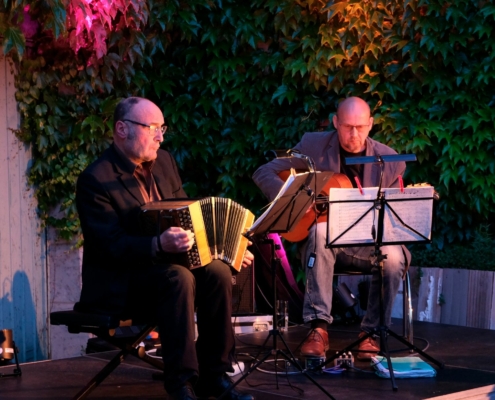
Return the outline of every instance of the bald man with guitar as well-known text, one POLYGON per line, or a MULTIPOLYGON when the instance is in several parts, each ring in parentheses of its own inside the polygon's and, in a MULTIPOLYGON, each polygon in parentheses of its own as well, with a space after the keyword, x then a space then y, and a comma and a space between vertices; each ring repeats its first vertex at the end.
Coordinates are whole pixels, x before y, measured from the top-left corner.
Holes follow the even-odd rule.
MULTIPOLYGON (((306 272, 306 286, 304 295, 303 318, 306 323, 310 323, 312 330, 301 347, 302 356, 324 357, 329 347, 329 342, 327 329, 333 319, 331 314, 333 279, 336 262, 347 270, 352 269, 366 271, 372 270, 371 247, 356 247, 326 248, 326 214, 316 206, 309 209, 305 218, 298 225, 294 231, 287 234, 286 239, 299 242, 301 255, 306 272)), ((373 125, 373 118, 368 104, 360 98, 350 97, 341 102, 333 119, 334 131, 305 133, 293 150, 310 157, 314 162, 316 171, 331 171, 335 173, 321 194, 327 196, 331 187, 378 187, 380 178, 380 166, 376 164, 368 164, 346 165, 343 159, 351 157, 392 155, 397 153, 389 147, 369 138, 369 133, 373 125)), ((410 255, 405 246, 382 246, 381 251, 388 256, 384 261, 383 292, 385 325, 390 326, 393 302, 399 289, 404 274, 410 262, 410 255)), ((307 162, 301 158, 281 158, 273 160, 254 171, 253 179, 269 200, 273 200, 281 188, 291 168, 300 171, 307 170, 307 162)), ((380 323, 379 295, 381 290, 378 280, 377 271, 373 271, 366 314, 362 320, 360 337, 378 328, 380 323)), ((405 162, 385 163, 381 187, 399 187, 399 181, 406 169, 405 162)), ((359 343, 358 359, 371 359, 379 350, 379 341, 372 336, 359 343)))

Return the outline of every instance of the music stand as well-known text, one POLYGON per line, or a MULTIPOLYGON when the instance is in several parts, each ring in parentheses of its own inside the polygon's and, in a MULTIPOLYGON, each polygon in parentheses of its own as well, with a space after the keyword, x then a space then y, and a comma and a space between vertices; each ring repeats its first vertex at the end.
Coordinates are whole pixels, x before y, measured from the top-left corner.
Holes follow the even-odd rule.
POLYGON ((373 265, 378 271, 378 283, 380 288, 379 301, 379 327, 368 332, 353 343, 326 360, 321 368, 340 356, 348 352, 362 342, 374 335, 378 335, 380 339, 380 354, 386 357, 393 390, 397 391, 394 374, 387 342, 387 335, 392 336, 408 347, 443 369, 443 364, 388 328, 385 324, 384 318, 383 295, 383 262, 388 256, 381 251, 382 245, 395 245, 409 243, 427 243, 431 241, 431 219, 424 221, 417 226, 412 227, 411 217, 407 224, 390 204, 396 202, 397 208, 412 209, 404 203, 406 207, 399 207, 400 202, 420 202, 424 206, 425 201, 433 203, 434 195, 431 187, 431 195, 425 197, 420 189, 388 188, 382 191, 381 187, 385 160, 386 162, 413 161, 417 158, 413 155, 390 155, 388 156, 346 158, 346 164, 379 163, 381 168, 380 180, 378 188, 353 189, 346 189, 350 191, 360 191, 362 195, 369 195, 365 200, 359 200, 352 196, 346 200, 338 200, 333 203, 351 203, 355 205, 359 203, 371 203, 369 207, 365 204, 363 214, 359 217, 345 229, 341 230, 333 236, 330 224, 332 200, 329 200, 329 210, 327 224, 327 248, 337 247, 374 246, 374 260, 373 265), (373 222, 371 232, 367 238, 358 239, 359 236, 350 235, 352 229, 356 229, 370 215, 373 222), (370 198, 370 193, 376 189, 376 198, 370 198), (393 236, 394 227, 398 232, 393 236), (383 228, 387 224, 387 231, 383 228), (332 241, 328 239, 334 237, 332 241))
MULTIPOLYGON (((290 232, 307 210, 314 202, 318 189, 323 187, 333 174, 332 172, 308 172, 300 174, 292 173, 269 208, 257 220, 245 235, 251 240, 253 236, 264 235, 271 232, 276 233, 283 233, 290 232)), ((279 356, 295 367, 332 400, 336 399, 329 393, 302 368, 285 341, 277 326, 277 317, 276 302, 277 298, 276 283, 276 271, 281 261, 275 256, 275 245, 272 239, 266 239, 265 242, 271 245, 271 273, 273 292, 273 326, 255 358, 256 362, 252 364, 248 370, 217 399, 223 399, 229 392, 246 378, 271 356, 274 356, 275 364, 279 356), (259 356, 271 337, 272 339, 272 347, 265 355, 258 360, 259 356), (277 342, 279 337, 285 347, 286 352, 278 347, 277 342)), ((277 370, 275 374, 278 380, 277 370)))

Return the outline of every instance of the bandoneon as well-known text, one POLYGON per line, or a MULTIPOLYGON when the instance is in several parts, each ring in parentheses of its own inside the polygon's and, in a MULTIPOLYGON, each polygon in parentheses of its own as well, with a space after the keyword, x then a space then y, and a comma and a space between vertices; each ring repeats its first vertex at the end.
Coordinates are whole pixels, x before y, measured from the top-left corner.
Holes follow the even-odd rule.
POLYGON ((141 207, 140 219, 141 229, 144 235, 158 235, 172 226, 177 226, 193 232, 195 236, 195 243, 190 251, 183 253, 167 253, 166 258, 167 262, 175 263, 192 269, 204 266, 216 259, 223 261, 239 272, 242 267, 242 263, 249 240, 242 235, 250 228, 254 221, 254 215, 249 211, 230 199, 215 197, 209 197, 202 199, 175 199, 150 202, 141 207))

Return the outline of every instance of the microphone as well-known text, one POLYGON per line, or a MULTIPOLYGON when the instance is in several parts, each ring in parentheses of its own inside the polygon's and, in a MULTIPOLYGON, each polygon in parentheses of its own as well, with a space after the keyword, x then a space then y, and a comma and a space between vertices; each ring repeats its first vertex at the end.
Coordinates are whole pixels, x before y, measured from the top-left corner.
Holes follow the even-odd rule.
POLYGON ((282 149, 284 150, 270 150, 271 154, 272 152, 275 158, 289 158, 293 157, 306 159, 308 157, 306 156, 301 154, 299 150, 293 149, 286 149, 288 150, 282 149))
POLYGON ((291 149, 287 151, 290 155, 291 156, 297 158, 308 160, 309 158, 309 157, 303 154, 301 154, 299 150, 293 149, 291 149))
POLYGON ((271 150, 270 152, 274 154, 276 159, 281 158, 299 158, 305 160, 309 172, 314 173, 315 171, 314 161, 308 156, 300 153, 302 152, 296 149, 290 149, 286 150, 271 150))

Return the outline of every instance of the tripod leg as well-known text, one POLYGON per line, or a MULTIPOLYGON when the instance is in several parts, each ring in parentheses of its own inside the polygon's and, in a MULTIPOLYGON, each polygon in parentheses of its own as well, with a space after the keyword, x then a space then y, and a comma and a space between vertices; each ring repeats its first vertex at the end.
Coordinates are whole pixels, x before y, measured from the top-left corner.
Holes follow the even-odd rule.
MULTIPOLYGON (((335 398, 327 391, 306 372, 299 364, 293 355, 282 336, 280 334, 278 330, 271 330, 270 333, 265 342, 265 344, 270 336, 280 337, 287 350, 291 355, 290 357, 283 351, 279 349, 273 349, 265 354, 266 355, 255 363, 251 365, 251 367, 218 398, 218 400, 222 399, 232 390, 245 379, 264 362, 269 356, 273 355, 276 363, 277 358, 279 354, 287 361, 292 365, 293 365, 316 386, 330 399, 335 400, 335 398)), ((278 387, 278 380, 277 382, 277 389, 278 387)))
MULTIPOLYGON (((278 357, 279 352, 278 348, 273 347, 275 348, 274 359, 275 376, 276 388, 279 389, 279 385, 277 369, 278 357)), ((280 337, 282 337, 281 335, 280 337)))
POLYGON ((440 368, 444 368, 444 363, 441 362, 432 357, 411 343, 410 343, 402 337, 394 332, 388 329, 388 333, 399 341, 404 344, 411 349, 435 364, 440 368))
MULTIPOLYGON (((281 354, 287 361, 291 363, 313 383, 324 393, 331 399, 336 400, 329 393, 310 376, 302 368, 297 362, 280 333, 280 331, 276 328, 277 318, 277 313, 276 306, 277 302, 276 275, 277 265, 279 264, 279 260, 275 256, 275 245, 273 240, 266 240, 271 246, 271 257, 272 261, 271 264, 273 295, 273 312, 272 319, 274 327, 269 333, 263 344, 262 348, 255 358, 256 360, 271 336, 273 340, 272 345, 272 349, 265 354, 265 356, 253 364, 251 366, 248 370, 221 395, 218 399, 222 399, 232 390, 263 363, 270 355, 274 356, 276 363, 278 354, 281 354), (280 337, 287 350, 291 354, 292 358, 288 357, 285 353, 277 348, 277 338, 280 337)), ((278 386, 278 375, 277 377, 277 388, 278 386)))
POLYGON ((387 329, 380 329, 379 336, 380 334, 380 352, 377 354, 386 357, 391 381, 392 385, 393 391, 397 391, 399 389, 398 388, 395 381, 395 377, 388 347, 387 336, 387 329))
MULTIPOLYGON (((277 353, 279 353, 289 362, 296 366, 297 369, 306 377, 316 386, 331 399, 335 400, 335 398, 328 392, 317 382, 308 374, 306 370, 305 370, 297 363, 295 359, 291 358, 281 350, 277 350, 277 353)), ((287 348, 289 352, 291 351, 287 348)))
POLYGON ((301 367, 297 361, 297 360, 285 341, 282 335, 279 335, 280 338, 290 356, 289 356, 284 352, 283 351, 278 349, 277 352, 281 354, 286 360, 287 361, 293 365, 316 386, 331 399, 334 399, 332 395, 329 393, 309 375, 306 370, 301 367))
MULTIPOLYGON (((289 354, 292 360, 296 361, 296 358, 288 346, 284 339, 282 335, 279 335, 282 342, 285 347, 285 348, 289 354)), ((296 365, 296 362, 295 363, 296 365)))
POLYGON ((217 400, 219 400, 223 398, 240 383, 245 379, 263 363, 272 353, 271 351, 265 354, 265 356, 253 364, 251 364, 250 368, 242 374, 242 376, 235 382, 220 396, 219 396, 217 400))
POLYGON ((337 352, 332 356, 326 359, 325 363, 321 366, 321 368, 325 367, 328 364, 339 357, 340 356, 346 353, 347 353, 358 345, 365 340, 371 336, 371 333, 367 333, 367 334, 361 337, 350 345, 345 348, 344 349, 337 352))
POLYGON ((254 358, 256 360, 265 348, 266 345, 268 341, 273 334, 273 330, 270 330, 268 335, 262 345, 259 351, 254 358))
MULTIPOLYGON (((254 371, 264 362, 266 361, 269 356, 274 355, 275 357, 275 363, 276 361, 276 356, 278 351, 275 346, 274 348, 270 350, 260 359, 252 364, 251 365, 233 385, 226 390, 218 399, 222 399, 233 389, 240 383, 245 379, 254 371)), ((274 343, 276 347, 276 337, 279 336, 281 337, 277 329, 271 329, 269 333, 264 342, 260 350, 254 358, 256 361, 265 347, 270 338, 273 337, 274 343)), ((278 380, 277 382, 277 389, 278 387, 278 380)))
POLYGON ((21 367, 20 369, 18 358, 18 354, 17 356, 18 350, 16 346, 15 347, 15 342, 13 341, 14 354, 15 356, 16 369, 14 369, 14 375, 17 376, 21 376, 22 374, 21 367))
MULTIPOLYGON (((277 349, 274 354, 276 360, 279 353, 286 361, 287 361, 293 365, 306 377, 326 395, 329 399, 335 400, 335 398, 327 391, 306 372, 299 364, 296 360, 290 357, 281 350, 277 349)), ((245 379, 265 361, 273 353, 269 352, 261 359, 250 367, 250 369, 244 374, 225 391, 217 400, 221 400, 232 390, 245 379)))

